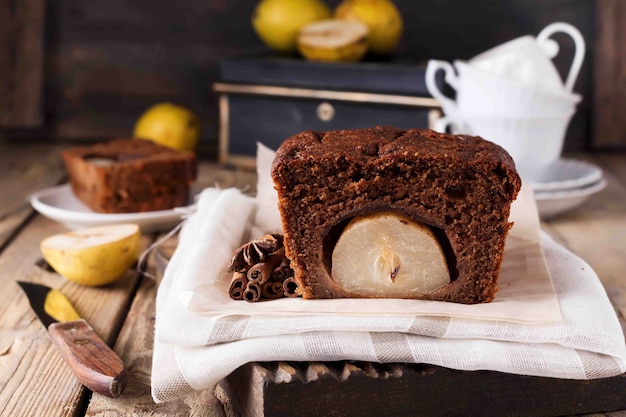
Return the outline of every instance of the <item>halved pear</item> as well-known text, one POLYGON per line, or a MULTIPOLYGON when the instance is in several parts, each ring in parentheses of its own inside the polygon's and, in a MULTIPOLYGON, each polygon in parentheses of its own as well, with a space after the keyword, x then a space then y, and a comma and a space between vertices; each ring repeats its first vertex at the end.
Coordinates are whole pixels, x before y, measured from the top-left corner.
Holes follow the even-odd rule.
POLYGON ((316 61, 332 61, 336 62, 345 61, 359 61, 364 57, 367 51, 367 37, 369 29, 365 24, 357 21, 350 21, 335 19, 328 19, 312 23, 307 25, 300 30, 297 40, 298 50, 306 59, 316 61))
POLYGON ((332 254, 331 278, 345 290, 358 296, 368 297, 407 298, 432 291, 450 282, 450 276, 445 256, 438 240, 429 227, 402 214, 391 212, 383 212, 357 216, 351 220, 340 235, 332 254))
POLYGON ((376 54, 383 55, 388 55, 393 52, 402 37, 403 31, 403 19, 401 14, 393 1, 389 0, 344 0, 335 8, 334 17, 340 19, 358 21, 367 25, 369 30, 368 41, 368 46, 370 51, 376 54))
POLYGON ((57 273, 72 281, 83 285, 98 286, 110 283, 122 277, 138 258, 141 247, 141 237, 139 225, 130 224, 117 224, 86 228, 50 236, 41 242, 40 248, 45 259, 57 273))

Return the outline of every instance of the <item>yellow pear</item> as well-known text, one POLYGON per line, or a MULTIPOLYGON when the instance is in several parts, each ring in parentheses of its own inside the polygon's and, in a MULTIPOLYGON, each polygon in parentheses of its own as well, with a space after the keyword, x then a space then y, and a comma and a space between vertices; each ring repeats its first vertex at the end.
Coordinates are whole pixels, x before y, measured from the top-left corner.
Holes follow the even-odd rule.
POLYGON ((133 135, 135 138, 139 138, 151 140, 161 145, 166 146, 179 151, 194 151, 197 146, 200 135, 200 123, 198 117, 190 110, 186 108, 172 103, 165 102, 156 104, 149 108, 140 116, 135 125, 133 135))
POLYGON ((50 289, 45 297, 44 306, 44 311, 49 315, 58 321, 63 322, 78 320, 81 318, 73 308, 71 304, 64 294, 55 289, 50 289))
POLYGON ((287 54, 296 52, 297 48, 296 40, 299 30, 304 26, 312 22, 330 18, 332 14, 331 9, 321 0, 262 0, 257 5, 252 16, 252 26, 259 37, 267 46, 276 51, 287 54))
POLYGON ((368 40, 369 50, 375 54, 384 55, 390 54, 396 47, 403 33, 403 21, 402 17, 394 3, 390 0, 344 0, 339 4, 335 10, 334 17, 340 19, 361 21, 368 26, 369 30, 368 40))
POLYGON ((302 28, 298 36, 298 50, 306 59, 316 61, 357 61, 362 59, 367 51, 367 40, 368 29, 366 25, 360 22, 334 19, 328 19, 309 24, 302 28))
POLYGON ((360 296, 400 298, 410 297, 432 291, 450 282, 450 275, 444 253, 437 239, 429 227, 402 214, 391 212, 381 212, 357 216, 351 220, 341 234, 332 253, 332 262, 331 275, 334 281, 344 289, 360 296))
POLYGON ((122 277, 138 258, 141 247, 141 237, 139 225, 128 223, 91 227, 54 235, 44 239, 40 244, 40 248, 45 259, 56 272, 68 279, 82 285, 97 286, 108 284, 122 277))

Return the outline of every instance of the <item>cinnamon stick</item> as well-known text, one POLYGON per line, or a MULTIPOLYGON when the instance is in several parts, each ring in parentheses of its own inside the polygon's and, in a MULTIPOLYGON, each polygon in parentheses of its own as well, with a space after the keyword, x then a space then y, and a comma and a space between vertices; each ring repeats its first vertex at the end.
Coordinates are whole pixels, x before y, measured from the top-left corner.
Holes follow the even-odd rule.
POLYGON ((244 296, 244 291, 248 283, 248 279, 245 273, 241 272, 234 272, 229 288, 229 294, 231 299, 236 300, 242 300, 244 296))
POLYGON ((260 262, 254 265, 248 270, 247 275, 248 279, 252 282, 258 283, 261 285, 268 281, 271 277, 273 272, 277 266, 281 263, 284 258, 284 248, 278 251, 270 256, 268 256, 264 262, 260 262))
POLYGON ((292 297, 294 298, 299 296, 299 288, 297 283, 294 277, 288 277, 283 283, 283 287, 284 295, 287 297, 292 297))
POLYGON ((258 283, 260 285, 264 284, 270 278, 272 270, 271 265, 267 262, 260 262, 253 266, 248 270, 247 275, 249 281, 254 283, 258 283))
POLYGON ((284 257, 279 266, 275 268, 272 273, 272 277, 274 280, 282 282, 289 277, 293 275, 293 271, 290 266, 290 262, 288 258, 284 257))
POLYGON ((252 282, 248 282, 243 294, 243 299, 248 302, 255 302, 260 300, 262 293, 261 286, 257 283, 252 282))
POLYGON ((299 297, 298 285, 293 278, 294 272, 290 266, 290 261, 285 255, 283 236, 279 234, 266 234, 260 238, 252 241, 242 246, 235 251, 231 260, 230 270, 233 274, 229 288, 229 296, 234 300, 245 300, 249 302, 254 302, 266 299, 275 299, 283 297, 299 297))
POLYGON ((271 299, 276 299, 280 298, 284 296, 283 283, 275 281, 268 281, 262 285, 262 294, 264 298, 271 299))

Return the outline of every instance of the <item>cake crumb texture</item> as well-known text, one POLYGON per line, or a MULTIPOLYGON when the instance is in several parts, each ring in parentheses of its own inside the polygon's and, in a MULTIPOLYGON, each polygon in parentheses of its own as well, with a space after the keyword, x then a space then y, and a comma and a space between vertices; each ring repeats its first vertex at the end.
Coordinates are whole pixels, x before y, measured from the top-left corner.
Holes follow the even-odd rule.
POLYGON ((197 162, 194 154, 190 152, 180 152, 143 139, 115 139, 110 141, 87 146, 70 147, 61 154, 68 174, 71 187, 77 198, 94 211, 102 213, 128 213, 164 210, 187 205, 189 197, 189 188, 197 174, 197 162))

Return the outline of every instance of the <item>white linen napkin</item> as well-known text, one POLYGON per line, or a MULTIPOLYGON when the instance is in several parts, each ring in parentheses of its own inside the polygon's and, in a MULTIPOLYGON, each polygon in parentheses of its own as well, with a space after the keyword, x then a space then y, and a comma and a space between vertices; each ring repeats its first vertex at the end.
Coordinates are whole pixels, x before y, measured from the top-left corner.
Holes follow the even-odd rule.
MULTIPOLYGON (((233 309, 220 308, 220 297, 227 297, 224 275, 233 251, 250 238, 277 227, 274 190, 268 187, 269 175, 267 160, 273 157, 272 151, 259 147, 259 191, 256 198, 247 197, 235 189, 207 189, 200 194, 196 210, 182 227, 178 248, 168 266, 158 291, 152 376, 152 395, 156 402, 169 401, 212 386, 239 366, 251 361, 313 361, 356 360, 382 362, 428 363, 461 370, 492 370, 518 374, 560 378, 587 379, 615 376, 626 372, 626 350, 623 332, 602 285, 590 266, 539 230, 536 208, 522 197, 511 214, 518 219, 516 240, 506 241, 505 262, 525 256, 527 260, 520 264, 530 277, 549 271, 548 284, 540 279, 508 299, 499 292, 493 303, 477 306, 407 300, 410 304, 429 305, 407 314, 367 314, 380 300, 351 300, 352 308, 361 308, 365 314, 330 307, 327 312, 315 313, 309 310, 273 312, 272 305, 279 311, 282 300, 253 303, 228 300, 237 306, 233 309), (526 321, 503 314, 509 308, 519 308, 520 304, 527 310, 535 306, 543 310, 532 320, 526 321), (532 244, 543 249, 543 256, 536 257, 532 244), (488 313, 475 313, 486 309, 488 313)), ((291 300, 308 306, 314 300, 291 300)), ((342 303, 337 300, 328 300, 329 304, 342 303)))

